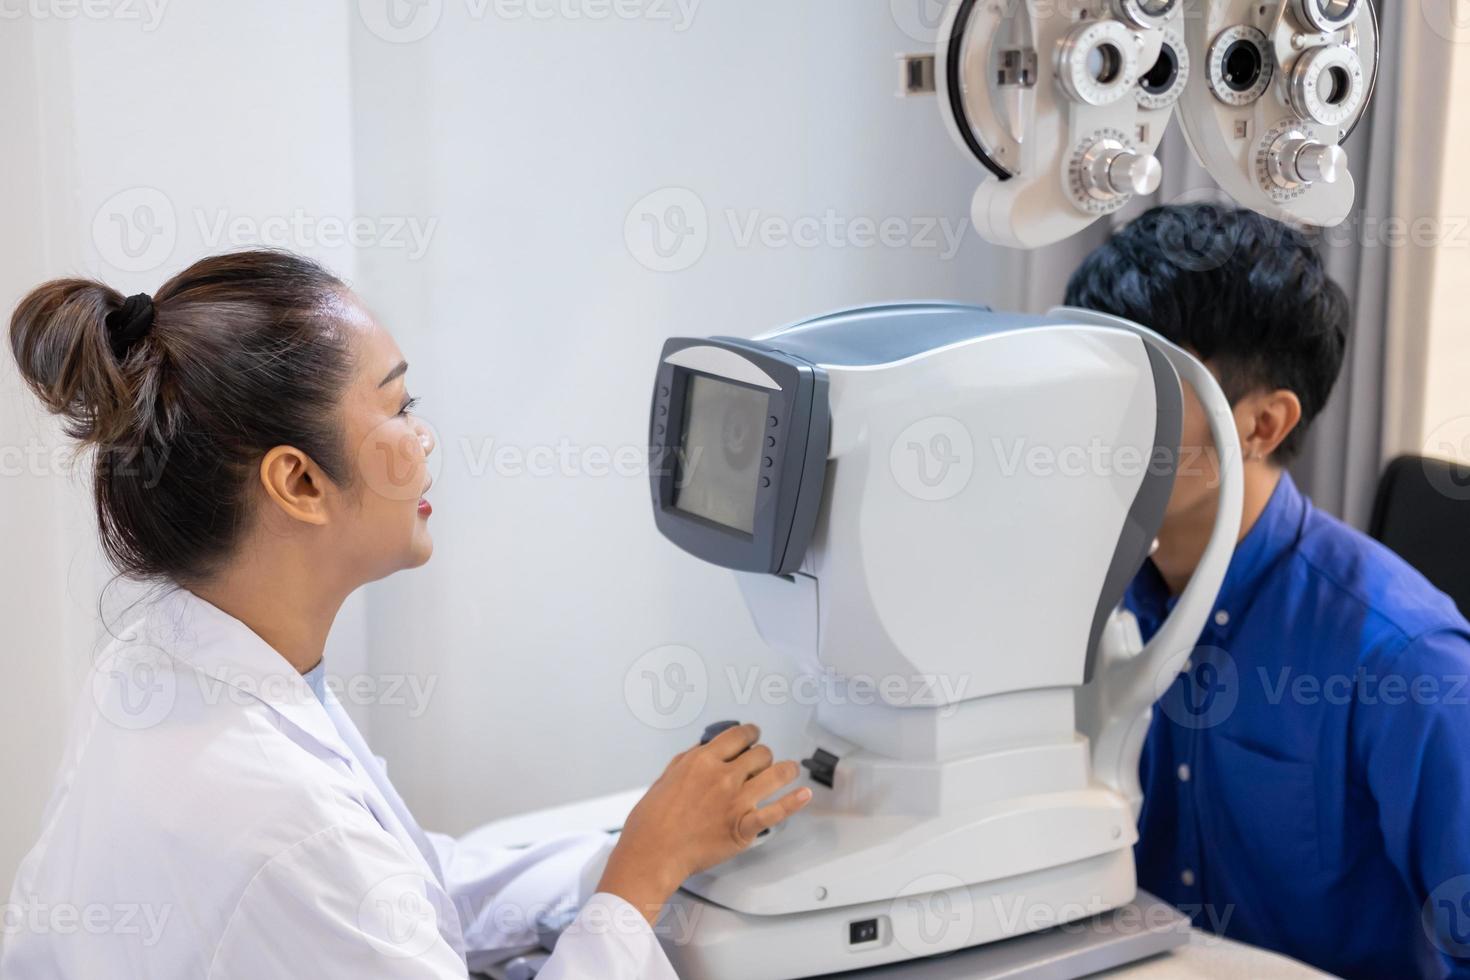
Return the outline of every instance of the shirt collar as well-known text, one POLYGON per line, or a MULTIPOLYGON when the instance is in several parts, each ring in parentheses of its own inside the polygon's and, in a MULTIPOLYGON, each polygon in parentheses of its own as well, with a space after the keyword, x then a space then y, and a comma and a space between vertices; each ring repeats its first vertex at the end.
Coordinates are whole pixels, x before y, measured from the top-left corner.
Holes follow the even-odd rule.
MULTIPOLYGON (((1266 506, 1251 529, 1237 545, 1214 605, 1234 616, 1237 611, 1243 611, 1265 576, 1282 556, 1293 547, 1299 539, 1308 508, 1308 501, 1296 486, 1289 473, 1283 472, 1266 506)), ((1175 602, 1152 560, 1145 563, 1134 583, 1132 595, 1136 603, 1160 620, 1172 608, 1175 602)))
POLYGON ((280 654, 242 622, 182 587, 176 587, 152 603, 143 622, 149 643, 221 685, 213 693, 217 699, 253 699, 268 705, 279 717, 345 760, 351 756, 322 704, 301 674, 280 654))
POLYGON ((1289 473, 1283 471, 1279 481, 1264 509, 1247 535, 1238 543, 1216 601, 1217 607, 1229 610, 1243 610, 1258 590, 1262 580, 1284 554, 1294 547, 1300 536, 1308 505, 1289 473))

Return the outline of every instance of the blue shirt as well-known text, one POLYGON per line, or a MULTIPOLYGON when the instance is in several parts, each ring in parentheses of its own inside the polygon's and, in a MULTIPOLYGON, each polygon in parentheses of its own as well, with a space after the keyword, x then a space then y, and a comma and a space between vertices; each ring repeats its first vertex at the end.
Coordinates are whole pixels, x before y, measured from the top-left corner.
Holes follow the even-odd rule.
MULTIPOLYGON (((1145 798, 1136 853, 1140 885, 1191 915, 1197 926, 1294 957, 1348 978, 1470 977, 1470 627, 1450 600, 1391 551, 1315 508, 1284 475, 1265 511, 1237 548, 1210 621, 1186 669, 1157 704, 1140 765, 1145 798)), ((1147 638, 1174 604, 1156 568, 1148 561, 1130 587, 1127 600, 1147 638)))

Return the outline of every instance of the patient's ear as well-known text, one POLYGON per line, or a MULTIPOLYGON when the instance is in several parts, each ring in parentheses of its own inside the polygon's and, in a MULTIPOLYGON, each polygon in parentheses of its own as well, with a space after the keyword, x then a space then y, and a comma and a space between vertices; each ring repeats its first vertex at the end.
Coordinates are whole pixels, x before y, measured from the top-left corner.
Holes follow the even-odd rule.
POLYGON ((1241 398, 1236 404, 1234 413, 1241 433, 1241 448, 1245 459, 1268 459, 1283 441, 1300 423, 1302 415, 1301 403, 1297 395, 1288 389, 1277 389, 1270 391, 1259 391, 1241 398))
POLYGON ((259 471, 261 482, 268 498, 277 508, 291 519, 318 526, 325 525, 329 519, 326 501, 327 477, 308 455, 294 447, 279 446, 270 450, 262 460, 259 471))

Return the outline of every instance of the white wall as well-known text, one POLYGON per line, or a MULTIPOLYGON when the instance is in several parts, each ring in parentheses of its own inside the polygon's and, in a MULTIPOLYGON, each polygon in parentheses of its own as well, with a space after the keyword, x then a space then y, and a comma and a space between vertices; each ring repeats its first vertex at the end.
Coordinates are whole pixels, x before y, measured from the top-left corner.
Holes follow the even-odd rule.
POLYGON ((359 261, 358 288, 397 335, 412 363, 410 386, 439 430, 444 469, 431 494, 437 555, 427 568, 369 588, 373 671, 407 670, 432 697, 373 709, 374 743, 424 822, 457 831, 488 817, 646 782, 711 719, 742 717, 789 735, 803 719, 800 705, 736 704, 725 669, 785 672, 755 634, 729 574, 683 555, 654 531, 645 476, 577 475, 604 450, 644 452, 651 379, 662 340, 675 333, 749 335, 841 305, 919 296, 1016 303, 1021 257, 984 245, 967 225, 968 202, 978 174, 949 142, 932 99, 897 100, 895 53, 921 47, 897 27, 887 3, 760 0, 698 4, 685 30, 674 3, 624 4, 648 15, 631 19, 535 19, 507 2, 478 18, 467 0, 422 6, 424 21, 398 32, 353 25, 358 207, 366 214, 411 215, 438 226, 422 259, 383 249, 359 261), (674 731, 651 726, 641 656, 670 643, 695 650, 708 676, 706 708, 674 731), (682 203, 694 233, 670 261, 688 268, 658 272, 641 211, 673 221, 665 206, 682 203), (832 212, 835 232, 817 231, 830 248, 742 241, 752 215, 780 229, 832 212), (572 448, 572 463, 542 477, 494 466, 494 449, 572 448), (854 246, 866 228, 857 217, 921 238, 916 247, 854 246), (929 217, 961 231, 959 252, 947 258, 943 235, 925 238, 929 217), (434 21, 421 40, 393 43, 434 21))
POLYGON ((1457 34, 1448 88, 1457 97, 1445 112, 1445 161, 1449 164, 1441 169, 1437 222, 1443 246, 1430 255, 1433 286, 1427 299, 1428 315, 1422 413, 1419 443, 1426 453, 1470 463, 1470 341, 1470 319, 1466 313, 1465 285, 1470 282, 1470 189, 1461 172, 1462 162, 1470 158, 1470 113, 1463 109, 1465 99, 1470 98, 1470 24, 1462 24, 1457 34))
MULTIPOLYGON (((156 23, 139 3, 112 8, 144 14, 144 19, 79 16, 84 5, 54 5, 72 18, 7 17, 0 25, 0 128, 6 139, 4 180, 0 180, 0 209, 7 221, 0 243, 0 306, 8 313, 25 291, 45 278, 76 274, 100 277, 125 292, 155 289, 169 275, 202 255, 243 243, 272 215, 306 214, 350 218, 353 213, 348 10, 338 3, 275 4, 265 18, 259 5, 220 2, 166 4, 156 23), (220 215, 239 221, 237 240, 215 234, 220 215)), ((59 753, 62 729, 80 677, 102 637, 97 600, 109 578, 96 547, 87 481, 45 461, 64 441, 22 387, 8 353, 0 361, 0 615, 7 626, 3 653, 8 674, 0 692, 0 884, 7 892, 15 865, 34 837, 59 753)), ((291 232, 283 243, 324 259, 347 276, 353 272, 355 250, 291 232)), ((363 655, 361 605, 354 602, 334 639, 335 660, 346 666, 363 655)), ((11 4, 6 14, 48 6, 11 4)))

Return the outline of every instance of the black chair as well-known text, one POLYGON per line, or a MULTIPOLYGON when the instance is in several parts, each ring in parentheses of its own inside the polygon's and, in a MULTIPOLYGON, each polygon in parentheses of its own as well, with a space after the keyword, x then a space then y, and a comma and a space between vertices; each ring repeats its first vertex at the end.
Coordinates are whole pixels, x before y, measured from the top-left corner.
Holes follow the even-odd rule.
POLYGON ((1420 456, 1402 456, 1389 463, 1377 489, 1369 531, 1374 538, 1391 548, 1457 602, 1461 612, 1470 618, 1470 466, 1420 456))

